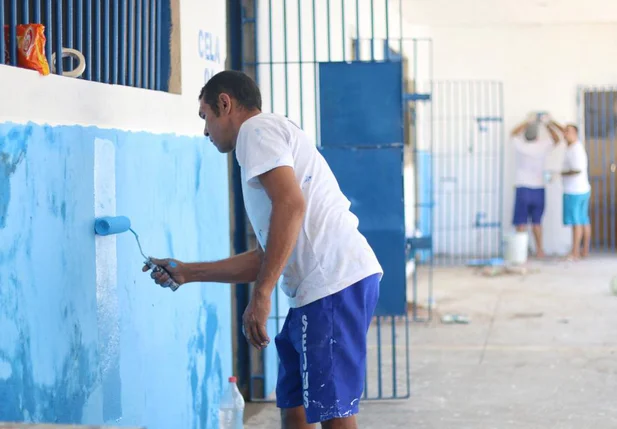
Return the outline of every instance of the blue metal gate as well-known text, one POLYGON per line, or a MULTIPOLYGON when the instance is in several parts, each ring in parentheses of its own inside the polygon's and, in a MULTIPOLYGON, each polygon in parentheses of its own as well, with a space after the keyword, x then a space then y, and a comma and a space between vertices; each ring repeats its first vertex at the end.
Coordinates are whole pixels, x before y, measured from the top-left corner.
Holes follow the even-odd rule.
MULTIPOLYGON (((413 222, 407 226, 408 256, 412 267, 412 315, 414 321, 431 321, 434 303, 433 294, 433 265, 461 265, 476 259, 485 260, 502 256, 503 142, 503 101, 501 82, 463 81, 434 81, 429 70, 427 82, 418 81, 414 92, 405 96, 411 109, 411 124, 413 152, 413 175, 408 179, 415 192, 405 197, 414 199, 413 222)), ((430 69, 431 43, 427 44, 430 69)))
POLYGON ((408 397, 410 391, 405 259, 405 224, 403 178, 404 131, 402 62, 382 62, 321 63, 319 67, 320 133, 320 149, 335 174, 343 191, 352 203, 352 210, 360 219, 360 229, 375 251, 384 271, 375 321, 369 339, 376 354, 369 352, 364 398, 373 399, 408 397), (397 316, 402 316, 405 335, 397 353, 397 316), (405 372, 400 371, 397 358, 405 365, 405 372))
MULTIPOLYGON (((294 120, 318 143, 360 220, 360 228, 374 248, 385 270, 377 313, 369 334, 367 374, 364 397, 368 399, 405 398, 410 396, 409 348, 405 264, 405 221, 403 183, 403 164, 405 124, 403 118, 403 46, 401 2, 369 2, 357 0, 265 0, 244 0, 242 12, 242 69, 254 77, 262 90, 263 110, 284 114, 294 120)), ((249 396, 252 401, 272 400, 278 363, 274 347, 269 347, 263 352, 248 351, 250 369, 249 396)), ((277 288, 273 297, 274 303, 268 329, 271 337, 281 329, 288 309, 284 298, 277 288)), ((246 227, 249 243, 254 243, 254 235, 243 217, 236 225, 239 232, 246 227)), ((239 299, 237 312, 242 304, 239 299)))
POLYGON ((434 81, 432 87, 432 124, 433 134, 432 169, 434 187, 433 198, 433 248, 437 264, 444 265, 466 264, 471 258, 484 260, 502 256, 502 226, 503 158, 504 144, 502 83, 486 81, 434 81))
POLYGON ((342 190, 352 203, 352 211, 360 218, 360 229, 376 252, 384 271, 381 293, 377 311, 378 315, 406 315, 405 232, 403 178, 403 152, 402 71, 401 62, 368 62, 338 63, 328 62, 319 64, 318 83, 319 90, 320 148, 338 180, 342 190))
POLYGON ((615 251, 617 222, 615 204, 616 200, 617 160, 616 150, 617 140, 617 86, 605 86, 601 87, 580 87, 578 101, 579 107, 579 134, 584 141, 588 155, 589 165, 589 177, 592 189, 590 201, 590 217, 592 233, 591 247, 597 251, 615 251))

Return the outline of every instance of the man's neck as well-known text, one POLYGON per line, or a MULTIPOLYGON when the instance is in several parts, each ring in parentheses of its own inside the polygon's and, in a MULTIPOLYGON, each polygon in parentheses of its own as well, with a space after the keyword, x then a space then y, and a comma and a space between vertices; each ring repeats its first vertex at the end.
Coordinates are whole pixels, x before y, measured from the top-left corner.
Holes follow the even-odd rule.
POLYGON ((243 123, 249 119, 262 113, 259 109, 246 109, 242 108, 244 109, 239 110, 236 115, 233 119, 236 132, 236 134, 234 137, 234 143, 237 139, 237 136, 241 127, 243 123))
POLYGON ((246 121, 247 120, 261 113, 263 113, 258 109, 253 109, 249 110, 247 109, 242 109, 242 110, 238 112, 238 120, 240 125, 246 121))

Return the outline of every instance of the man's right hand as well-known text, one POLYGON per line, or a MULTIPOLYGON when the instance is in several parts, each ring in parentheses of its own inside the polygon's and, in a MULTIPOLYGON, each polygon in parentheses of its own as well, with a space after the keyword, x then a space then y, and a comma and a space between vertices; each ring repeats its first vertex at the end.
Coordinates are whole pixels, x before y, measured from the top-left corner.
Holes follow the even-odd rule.
MULTIPOLYGON (((162 272, 152 272, 151 276, 154 280, 156 284, 161 285, 167 282, 171 277, 179 286, 187 282, 187 265, 180 261, 173 259, 159 259, 151 258, 151 261, 155 264, 163 268, 168 273, 162 272)), ((146 264, 141 271, 146 272, 150 270, 146 264)))

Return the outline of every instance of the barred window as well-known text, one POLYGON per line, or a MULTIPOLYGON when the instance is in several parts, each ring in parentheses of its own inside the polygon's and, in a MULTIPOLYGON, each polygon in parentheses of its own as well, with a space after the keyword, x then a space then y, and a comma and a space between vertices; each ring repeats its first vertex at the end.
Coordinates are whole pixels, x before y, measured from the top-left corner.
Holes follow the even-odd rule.
POLYGON ((170 54, 169 39, 171 27, 170 0, 0 0, 0 20, 4 31, 0 31, 0 63, 37 70, 43 74, 52 73, 98 82, 122 85, 154 90, 167 91, 170 71, 170 54))

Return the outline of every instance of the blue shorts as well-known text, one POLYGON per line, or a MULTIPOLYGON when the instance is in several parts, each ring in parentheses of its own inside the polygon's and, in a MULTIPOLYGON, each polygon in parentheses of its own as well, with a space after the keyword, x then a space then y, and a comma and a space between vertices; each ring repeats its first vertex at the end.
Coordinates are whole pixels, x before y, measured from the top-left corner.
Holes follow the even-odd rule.
POLYGON ((564 225, 590 225, 589 214, 589 208, 590 192, 582 194, 563 194, 563 221, 564 225))
POLYGON ((380 275, 376 273, 336 293, 302 307, 290 309, 281 332, 277 335, 275 341, 280 361, 278 379, 276 390, 278 408, 292 408, 304 406, 308 424, 356 415, 359 409, 359 401, 364 389, 366 355, 367 351, 367 333, 378 300, 380 275))
POLYGON ((530 222, 535 225, 541 224, 543 214, 545 205, 545 188, 535 188, 517 187, 515 200, 513 222, 514 225, 526 225, 530 222))

